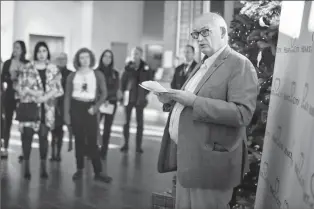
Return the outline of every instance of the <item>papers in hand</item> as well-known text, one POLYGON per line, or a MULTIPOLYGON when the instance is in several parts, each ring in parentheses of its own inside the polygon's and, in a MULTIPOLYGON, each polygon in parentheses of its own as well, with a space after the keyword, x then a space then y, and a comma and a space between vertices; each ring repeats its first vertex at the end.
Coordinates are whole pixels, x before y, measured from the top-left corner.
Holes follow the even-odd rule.
POLYGON ((105 114, 109 114, 112 115, 114 111, 114 105, 109 103, 105 103, 101 105, 99 109, 100 112, 105 114))
POLYGON ((145 81, 140 84, 139 85, 143 88, 149 91, 151 91, 157 93, 163 93, 168 92, 168 90, 162 86, 162 85, 155 81, 145 81))

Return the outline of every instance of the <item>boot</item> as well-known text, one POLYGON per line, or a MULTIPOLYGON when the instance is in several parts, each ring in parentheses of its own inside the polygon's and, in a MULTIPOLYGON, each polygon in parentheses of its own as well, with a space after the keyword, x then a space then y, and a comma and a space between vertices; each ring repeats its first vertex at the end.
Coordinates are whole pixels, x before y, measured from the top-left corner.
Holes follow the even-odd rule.
POLYGON ((55 149, 56 147, 56 143, 55 139, 56 141, 55 137, 53 140, 52 138, 51 145, 52 149, 51 152, 51 156, 50 161, 56 161, 55 149))
POLYGON ((56 158, 55 158, 57 162, 61 162, 61 153, 62 143, 62 139, 59 138, 57 142, 57 151, 56 158))
POLYGON ((83 175, 83 174, 82 170, 78 170, 73 174, 72 178, 74 181, 77 180, 81 179, 83 175))
POLYGON ((141 154, 143 153, 142 144, 142 138, 143 128, 138 128, 137 132, 136 141, 136 152, 141 154))
POLYGON ((30 180, 31 179, 30 168, 29 160, 25 160, 24 163, 24 178, 28 180, 30 180))
POLYGON ((100 155, 102 160, 106 160, 107 154, 107 152, 106 147, 102 146, 100 150, 100 155))
POLYGON ((48 177, 48 175, 46 167, 46 160, 41 160, 41 172, 40 177, 43 179, 47 179, 48 177))
POLYGON ((129 147, 127 142, 124 143, 124 144, 120 149, 121 152, 128 152, 129 147))
POLYGON ((97 173, 96 175, 95 173, 94 180, 97 181, 98 181, 106 183, 110 183, 112 180, 113 179, 109 176, 105 175, 101 173, 97 173))
POLYGON ((127 152, 129 147, 128 144, 129 146, 129 125, 124 125, 123 129, 123 133, 125 141, 124 145, 120 148, 120 151, 123 152, 127 152))
POLYGON ((22 153, 18 158, 20 164, 24 159, 24 157, 22 153))

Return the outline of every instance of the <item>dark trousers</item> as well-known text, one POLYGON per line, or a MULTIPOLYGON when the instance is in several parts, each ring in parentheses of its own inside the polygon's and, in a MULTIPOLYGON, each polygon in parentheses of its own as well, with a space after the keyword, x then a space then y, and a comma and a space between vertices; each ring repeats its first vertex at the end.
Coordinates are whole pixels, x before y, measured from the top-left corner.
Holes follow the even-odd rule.
POLYGON ((61 148, 62 148, 64 132, 63 129, 64 122, 63 121, 64 113, 63 106, 64 100, 64 96, 57 98, 57 102, 55 108, 55 128, 51 131, 52 135, 51 148, 52 146, 52 157, 56 157, 55 154, 59 157, 60 157, 61 148), (57 153, 56 153, 55 153, 56 149, 57 147, 57 153))
POLYGON ((101 150, 103 155, 106 157, 107 155, 109 142, 110 140, 111 129, 113 122, 117 107, 117 103, 115 102, 111 102, 109 103, 114 105, 114 109, 113 114, 103 114, 102 117, 104 117, 104 126, 102 138, 103 141, 102 150, 101 150))
POLYGON ((2 132, 3 130, 4 148, 6 148, 7 149, 9 144, 10 134, 12 124, 13 116, 14 113, 16 109, 17 100, 14 99, 14 92, 13 95, 7 95, 4 102, 4 126, 2 132))
POLYGON ((73 134, 75 138, 75 150, 77 169, 79 170, 84 168, 84 159, 85 153, 91 158, 95 174, 102 172, 102 167, 101 163, 100 154, 97 142, 98 130, 98 124, 97 115, 90 115, 87 110, 95 103, 91 102, 84 102, 72 99, 71 104, 70 112, 71 116, 71 123, 73 134))
POLYGON ((125 107, 125 118, 126 120, 123 128, 123 132, 125 141, 125 144, 128 145, 129 139, 129 132, 132 110, 135 106, 136 112, 137 129, 136 140, 136 148, 141 148, 143 135, 143 116, 144 106, 137 106, 132 103, 129 104, 129 105, 125 107))
MULTIPOLYGON (((31 152, 32 146, 33 137, 35 133, 35 132, 32 128, 26 127, 24 127, 24 128, 21 135, 22 142, 22 146, 24 158, 25 160, 29 160, 31 152)), ((39 144, 40 158, 41 160, 45 160, 47 159, 48 147, 48 137, 49 129, 46 125, 42 124, 40 125, 40 129, 38 133, 39 137, 39 144)))
POLYGON ((61 125, 57 127, 55 127, 55 129, 51 131, 52 135, 51 148, 52 146, 52 155, 55 155, 55 148, 57 148, 57 156, 60 156, 61 150, 63 143, 63 137, 64 135, 63 126, 61 125))

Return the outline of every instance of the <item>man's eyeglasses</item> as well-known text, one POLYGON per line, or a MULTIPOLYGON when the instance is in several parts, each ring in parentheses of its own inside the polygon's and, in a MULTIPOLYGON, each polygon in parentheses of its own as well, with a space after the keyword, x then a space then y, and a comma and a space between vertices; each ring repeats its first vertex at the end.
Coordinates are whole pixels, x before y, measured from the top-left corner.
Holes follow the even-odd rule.
POLYGON ((191 33, 191 37, 194 39, 198 39, 200 34, 204 37, 210 36, 209 35, 211 32, 211 30, 207 29, 202 29, 204 30, 199 31, 201 32, 195 31, 191 33))

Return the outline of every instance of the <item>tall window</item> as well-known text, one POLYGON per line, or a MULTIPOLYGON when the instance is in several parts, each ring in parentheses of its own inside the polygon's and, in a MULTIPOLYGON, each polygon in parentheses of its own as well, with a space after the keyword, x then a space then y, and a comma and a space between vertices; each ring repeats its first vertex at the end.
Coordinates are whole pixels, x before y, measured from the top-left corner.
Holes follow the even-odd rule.
POLYGON ((203 8, 203 1, 178 1, 179 7, 179 17, 180 21, 178 22, 179 26, 177 48, 176 55, 179 59, 179 63, 183 61, 184 60, 184 56, 183 55, 184 49, 187 44, 193 45, 195 47, 196 55, 195 59, 199 61, 199 51, 197 43, 191 39, 190 35, 194 18, 202 14, 203 8))

